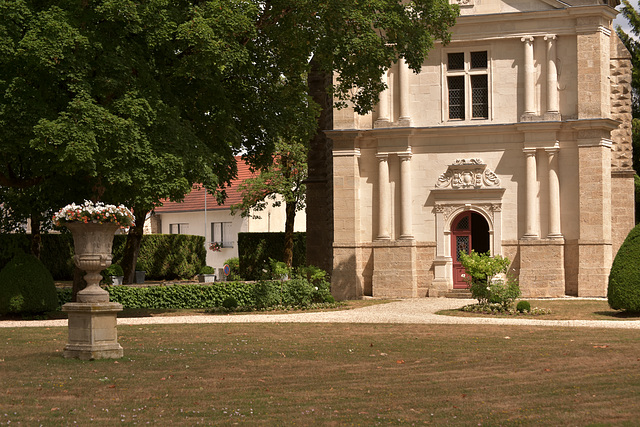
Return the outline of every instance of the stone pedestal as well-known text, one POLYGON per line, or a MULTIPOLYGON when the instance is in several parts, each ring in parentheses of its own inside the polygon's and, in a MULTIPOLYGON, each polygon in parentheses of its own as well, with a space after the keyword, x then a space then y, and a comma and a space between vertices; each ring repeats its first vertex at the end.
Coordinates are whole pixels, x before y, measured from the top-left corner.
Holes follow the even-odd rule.
POLYGON ((68 313, 68 322, 69 338, 63 354, 64 358, 75 358, 85 360, 102 359, 123 357, 123 349, 117 341, 117 312, 122 311, 122 305, 117 303, 109 302, 99 303, 68 303, 62 306, 62 310, 68 313))

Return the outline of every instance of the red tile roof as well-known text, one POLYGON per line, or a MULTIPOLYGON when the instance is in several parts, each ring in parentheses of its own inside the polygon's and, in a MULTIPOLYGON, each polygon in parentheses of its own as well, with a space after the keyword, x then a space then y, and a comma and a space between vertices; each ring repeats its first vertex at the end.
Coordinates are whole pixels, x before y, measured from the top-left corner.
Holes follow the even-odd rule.
POLYGON ((155 208, 155 213, 191 212, 196 211, 203 211, 205 207, 205 193, 206 195, 206 210, 220 210, 229 209, 231 205, 235 204, 241 201, 241 194, 239 191, 239 185, 245 180, 253 175, 249 169, 249 166, 238 156, 236 158, 238 173, 236 179, 231 182, 231 186, 226 188, 227 197, 223 205, 218 205, 214 196, 206 193, 201 184, 194 184, 192 191, 186 195, 183 202, 179 202, 163 201, 163 206, 155 208))

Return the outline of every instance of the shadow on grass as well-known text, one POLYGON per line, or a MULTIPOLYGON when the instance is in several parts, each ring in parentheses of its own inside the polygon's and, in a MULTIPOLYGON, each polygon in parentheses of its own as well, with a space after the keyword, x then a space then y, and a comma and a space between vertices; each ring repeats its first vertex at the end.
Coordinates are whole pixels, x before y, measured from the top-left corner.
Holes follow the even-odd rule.
POLYGON ((595 311, 594 314, 602 316, 614 318, 619 319, 640 320, 640 313, 635 312, 619 311, 595 311))

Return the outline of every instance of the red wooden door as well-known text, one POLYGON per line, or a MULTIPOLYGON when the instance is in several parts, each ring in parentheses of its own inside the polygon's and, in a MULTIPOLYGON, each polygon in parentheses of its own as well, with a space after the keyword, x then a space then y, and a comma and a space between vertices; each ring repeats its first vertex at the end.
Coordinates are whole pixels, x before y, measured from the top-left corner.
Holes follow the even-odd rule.
POLYGON ((460 262, 460 252, 462 251, 469 254, 472 248, 472 238, 471 219, 472 211, 466 211, 457 216, 452 223, 452 239, 451 243, 453 264, 453 289, 465 289, 469 287, 465 271, 460 262))

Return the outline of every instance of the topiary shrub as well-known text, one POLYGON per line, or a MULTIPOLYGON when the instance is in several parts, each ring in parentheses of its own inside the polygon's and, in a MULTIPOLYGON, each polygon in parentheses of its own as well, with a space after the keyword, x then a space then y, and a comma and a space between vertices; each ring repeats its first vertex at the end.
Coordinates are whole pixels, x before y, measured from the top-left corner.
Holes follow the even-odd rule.
POLYGON ((0 314, 37 314, 55 310, 58 306, 58 297, 52 276, 40 261, 34 256, 19 252, 0 272, 0 314))
POLYGON ((519 301, 516 307, 516 309, 517 311, 522 313, 531 311, 531 307, 529 302, 527 301, 519 301))
POLYGON ((640 269, 639 265, 640 255, 640 224, 638 224, 630 232, 621 246, 613 262, 609 277, 608 288, 608 303, 611 308, 617 310, 624 310, 630 312, 636 313, 640 312, 640 269))
POLYGON ((230 297, 225 298, 222 304, 223 307, 228 310, 234 310, 238 307, 238 303, 236 299, 232 296, 228 296, 230 297))

